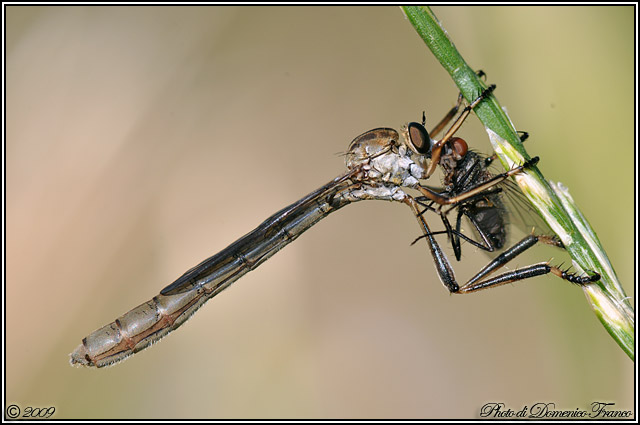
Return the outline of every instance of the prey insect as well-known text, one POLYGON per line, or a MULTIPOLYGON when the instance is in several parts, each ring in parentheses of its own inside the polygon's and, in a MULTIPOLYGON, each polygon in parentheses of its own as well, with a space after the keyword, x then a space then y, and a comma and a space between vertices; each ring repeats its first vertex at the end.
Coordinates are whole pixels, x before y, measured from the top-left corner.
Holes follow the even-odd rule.
MULTIPOLYGON (((460 93, 457 103, 445 117, 429 134, 426 129, 424 112, 422 123, 410 122, 406 129, 407 136, 416 151, 423 151, 432 161, 428 170, 435 170, 435 164, 440 166, 444 175, 442 188, 423 186, 419 189, 424 195, 415 198, 412 205, 423 231, 423 235, 415 240, 426 239, 441 281, 453 293, 467 293, 498 286, 550 273, 575 284, 585 284, 599 280, 600 276, 594 272, 584 276, 579 276, 545 262, 524 267, 489 278, 494 272, 539 242, 557 247, 565 248, 557 236, 530 234, 503 252, 483 268, 462 286, 458 284, 449 261, 434 237, 438 232, 432 232, 423 215, 431 210, 440 216, 457 261, 461 260, 461 239, 487 252, 493 252, 504 248, 507 240, 508 224, 508 212, 503 202, 503 187, 511 182, 505 179, 538 163, 539 158, 535 157, 520 166, 506 172, 494 175, 487 168, 496 159, 495 155, 486 158, 468 148, 466 141, 453 135, 457 129, 456 122, 440 141, 432 140, 430 134, 437 135, 456 114, 463 101, 460 93), (463 234, 461 228, 463 216, 467 218, 480 240, 475 240, 463 234), (455 228, 451 225, 448 214, 456 210, 455 228), (424 207, 419 212, 415 204, 424 207)), ((528 133, 522 131, 521 142, 528 138, 528 133)), ((483 94, 492 91, 495 86, 490 86, 483 94)))
POLYGON ((491 94, 495 87, 491 85, 457 115, 463 99, 460 95, 457 104, 432 131, 432 135, 438 134, 455 118, 441 140, 432 139, 422 123, 409 123, 400 133, 390 128, 379 128, 365 132, 352 141, 346 155, 346 172, 268 218, 256 228, 227 247, 189 270, 151 299, 88 335, 71 355, 70 364, 95 367, 107 366, 120 361, 146 348, 182 325, 207 301, 217 295, 245 274, 254 269, 329 214, 351 203, 366 200, 383 200, 407 204, 417 218, 434 260, 439 277, 451 292, 465 293, 552 272, 567 281, 585 283, 597 280, 597 276, 579 277, 544 263, 501 274, 493 278, 484 278, 525 250, 544 238, 532 236, 509 248, 462 287, 458 285, 450 265, 425 218, 426 212, 436 212, 445 224, 446 232, 459 253, 460 238, 489 251, 502 249, 504 244, 501 232, 499 201, 500 185, 510 177, 522 172, 537 162, 535 158, 506 172, 494 175, 485 172, 482 163, 469 152, 465 141, 453 136, 474 108, 491 94), (458 222, 453 230, 446 214, 453 209, 473 220, 482 242, 476 242, 462 233, 458 222), (423 184, 440 166, 445 172, 445 186, 435 189, 423 184), (419 192, 419 196, 412 196, 408 190, 419 192))

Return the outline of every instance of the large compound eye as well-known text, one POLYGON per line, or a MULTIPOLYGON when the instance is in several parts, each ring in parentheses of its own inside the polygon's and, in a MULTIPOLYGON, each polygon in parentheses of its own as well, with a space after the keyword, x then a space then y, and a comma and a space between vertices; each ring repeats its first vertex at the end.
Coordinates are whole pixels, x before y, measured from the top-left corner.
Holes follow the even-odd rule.
POLYGON ((468 150, 468 146, 465 140, 461 138, 457 137, 452 137, 449 141, 451 147, 456 156, 456 160, 460 160, 462 158, 467 154, 468 150))
POLYGON ((407 127, 410 141, 412 149, 417 153, 422 155, 429 154, 432 146, 432 142, 429 135, 427 131, 423 125, 415 122, 410 122, 407 127))

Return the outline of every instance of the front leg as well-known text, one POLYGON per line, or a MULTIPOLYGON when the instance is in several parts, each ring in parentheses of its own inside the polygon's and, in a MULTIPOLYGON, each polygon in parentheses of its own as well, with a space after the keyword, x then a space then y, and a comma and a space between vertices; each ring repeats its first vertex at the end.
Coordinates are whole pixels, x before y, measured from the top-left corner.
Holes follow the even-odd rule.
POLYGON ((521 165, 503 173, 496 175, 490 179, 477 185, 466 191, 455 196, 449 196, 435 191, 427 187, 418 185, 414 188, 421 192, 424 197, 440 205, 450 205, 459 203, 467 200, 484 192, 502 182, 509 177, 520 173, 526 169, 537 164, 539 160, 539 157, 534 157, 521 165))

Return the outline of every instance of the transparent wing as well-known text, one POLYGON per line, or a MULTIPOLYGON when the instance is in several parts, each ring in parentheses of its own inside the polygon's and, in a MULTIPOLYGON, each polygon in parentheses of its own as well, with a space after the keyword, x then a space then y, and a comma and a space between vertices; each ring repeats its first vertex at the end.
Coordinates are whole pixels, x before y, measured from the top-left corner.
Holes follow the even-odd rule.
MULTIPOLYGON (((536 234, 551 235, 555 234, 537 211, 531 204, 514 180, 511 177, 500 184, 503 193, 502 200, 508 212, 508 217, 510 224, 515 226, 526 233, 531 233, 533 229, 536 234)), ((498 174, 505 171, 499 161, 493 161, 488 168, 492 174, 498 174)), ((488 158, 488 156, 483 157, 488 158)))

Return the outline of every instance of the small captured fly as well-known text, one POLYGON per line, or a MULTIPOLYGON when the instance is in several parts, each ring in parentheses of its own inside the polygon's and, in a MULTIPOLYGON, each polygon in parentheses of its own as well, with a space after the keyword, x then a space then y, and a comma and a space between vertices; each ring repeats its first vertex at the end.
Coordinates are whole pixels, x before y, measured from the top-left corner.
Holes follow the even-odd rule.
MULTIPOLYGON (((456 281, 450 263, 433 236, 442 233, 446 233, 457 261, 461 261, 461 239, 487 252, 501 251, 508 240, 509 219, 513 211, 522 216, 535 217, 512 180, 505 180, 515 169, 505 173, 493 173, 489 168, 497 156, 487 157, 469 149, 466 141, 458 137, 450 137, 447 144, 443 144, 437 162, 443 173, 443 185, 439 188, 422 186, 423 196, 416 197, 415 201, 424 208, 417 216, 423 216, 428 210, 438 214, 445 228, 443 232, 432 232, 425 220, 419 220, 424 234, 413 242, 426 238, 435 261, 437 271, 444 285, 453 293, 467 293, 550 273, 576 284, 583 284, 599 280, 597 273, 586 276, 578 276, 544 262, 501 274, 490 279, 484 279, 538 242, 562 248, 562 242, 555 236, 530 234, 498 256, 461 287, 456 281), (476 239, 465 235, 462 231, 463 218, 470 224, 476 239), (455 216, 455 227, 451 225, 450 216, 455 216), (506 204, 513 204, 508 209, 506 204)), ((408 137, 417 150, 428 145, 431 159, 439 142, 432 140, 424 127, 425 121, 424 113, 422 123, 411 122, 407 126, 408 137)), ((457 104, 433 130, 430 134, 438 134, 460 107, 463 98, 460 94, 457 104)), ((536 157, 522 165, 525 169, 536 164, 540 159, 536 157)), ((547 228, 543 223, 534 219, 538 227, 547 228)), ((522 133, 521 142, 528 137, 528 133, 522 133)))
POLYGON ((432 256, 439 278, 451 293, 466 293, 550 273, 574 283, 584 284, 598 280, 599 275, 577 276, 545 262, 489 277, 499 268, 538 242, 561 246, 557 239, 547 236, 528 236, 506 250, 506 211, 503 205, 503 189, 511 177, 538 163, 537 157, 506 172, 494 174, 488 171, 490 161, 469 150, 465 141, 453 136, 473 109, 491 94, 495 87, 491 85, 457 115, 463 101, 460 95, 456 105, 429 134, 424 123, 410 123, 402 128, 400 134, 392 128, 378 128, 365 132, 352 141, 346 155, 346 172, 268 218, 256 228, 227 247, 189 270, 151 299, 87 336, 71 355, 70 364, 97 367, 103 367, 120 361, 144 349, 179 327, 207 301, 221 292, 246 273, 254 269, 329 214, 349 204, 364 200, 382 200, 402 203, 408 205, 417 219, 432 256), (461 239, 489 252, 505 250, 463 286, 457 283, 450 263, 434 236, 446 232, 458 260, 460 260, 461 239), (424 184, 439 166, 444 175, 443 186, 435 189, 424 184), (437 214, 445 226, 445 232, 432 232, 425 217, 437 214), (463 218, 469 220, 475 230, 477 239, 463 234, 460 223, 463 218), (453 120, 452 124, 440 140, 431 138, 441 132, 453 120), (454 225, 450 222, 450 214, 455 214, 454 225), (418 192, 417 196, 411 195, 409 191, 418 192))

